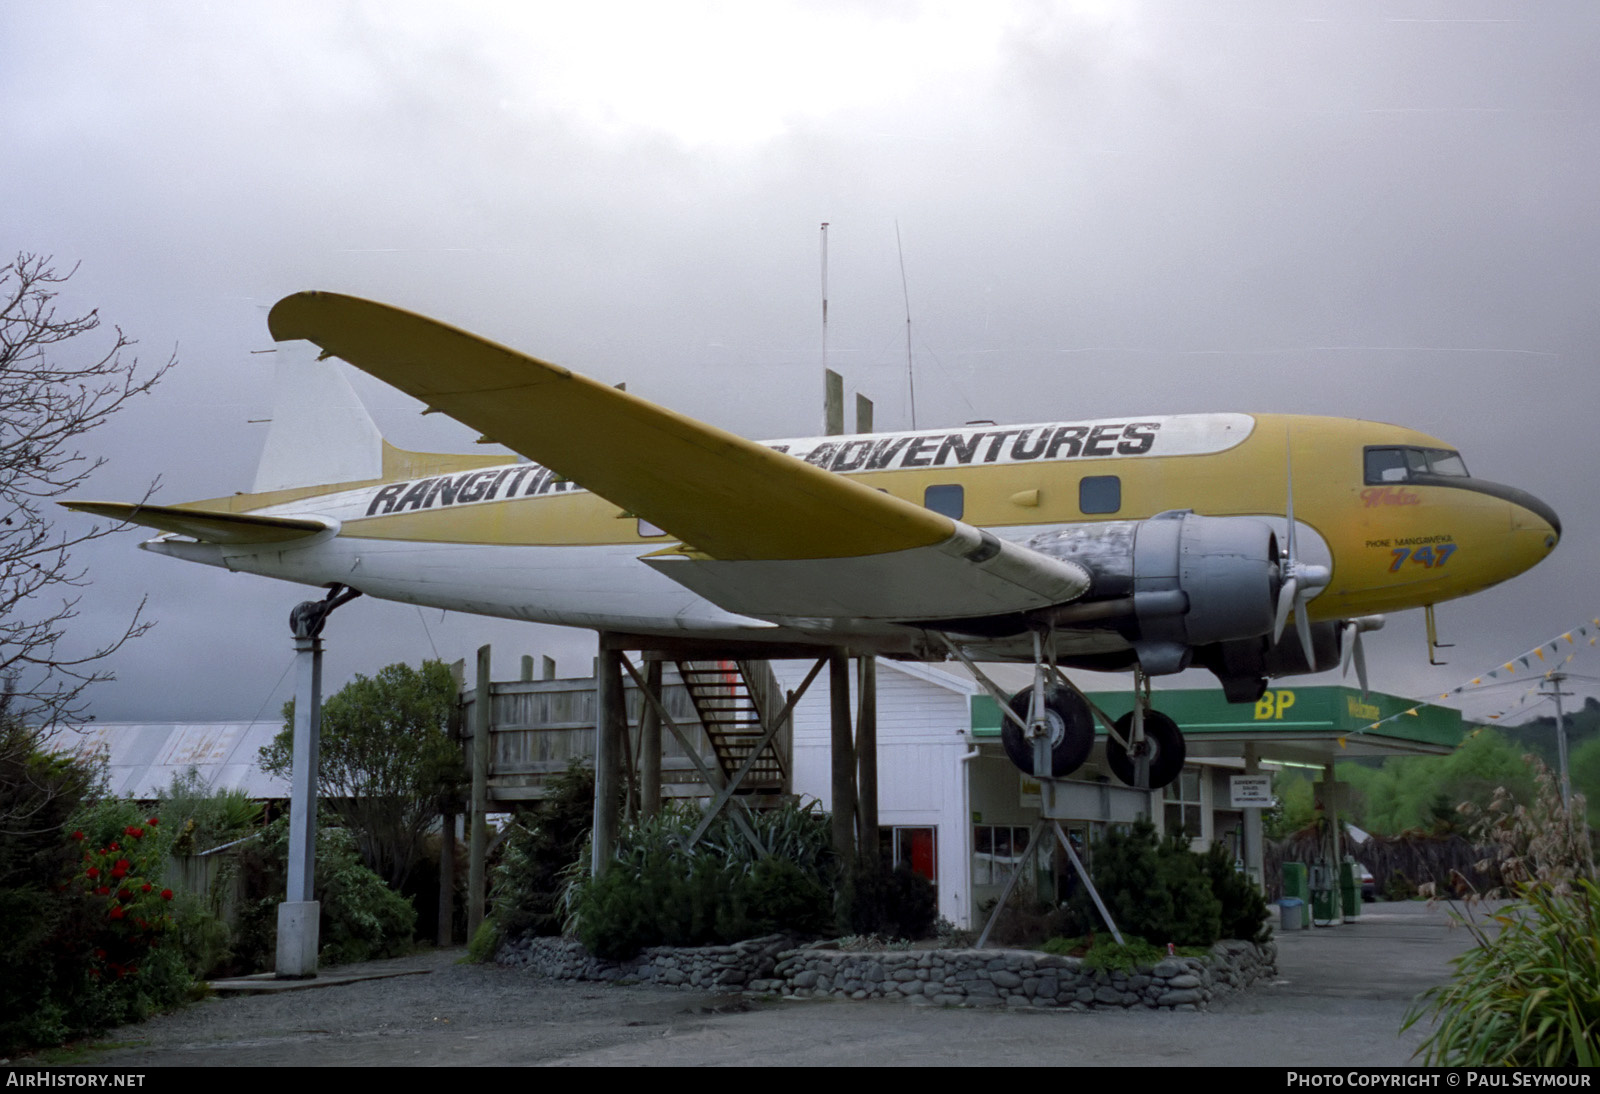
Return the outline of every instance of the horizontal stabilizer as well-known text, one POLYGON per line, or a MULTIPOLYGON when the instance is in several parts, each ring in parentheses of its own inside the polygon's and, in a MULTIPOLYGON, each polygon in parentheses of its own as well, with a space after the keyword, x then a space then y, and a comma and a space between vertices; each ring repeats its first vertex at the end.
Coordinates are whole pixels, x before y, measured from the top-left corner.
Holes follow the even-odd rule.
POLYGON ((135 523, 159 530, 192 537, 203 542, 229 546, 266 544, 303 539, 328 530, 330 524, 316 520, 258 516, 119 502, 63 502, 65 508, 121 522, 135 523))

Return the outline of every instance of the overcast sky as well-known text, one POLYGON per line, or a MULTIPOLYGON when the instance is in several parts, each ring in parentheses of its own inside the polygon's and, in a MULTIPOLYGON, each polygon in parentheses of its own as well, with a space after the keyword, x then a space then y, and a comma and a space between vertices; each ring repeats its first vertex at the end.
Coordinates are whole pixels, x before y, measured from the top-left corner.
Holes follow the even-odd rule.
MULTIPOLYGON (((428 313, 752 437, 808 435, 820 425, 819 223, 829 227, 830 363, 877 403, 880 429, 909 425, 898 224, 911 309, 919 425, 1226 410, 1302 412, 1372 418, 1414 426, 1459 446, 1474 474, 1529 489, 1561 514, 1566 536, 1552 559, 1506 585, 1438 610, 1451 666, 1427 667, 1420 611, 1396 616, 1367 645, 1376 687, 1417 697, 1446 690, 1600 612, 1595 487, 1600 295, 1600 10, 1589 3, 1260 3, 366 4, 362 3, 68 3, 0 5, 0 243, 82 265, 63 298, 138 337, 143 357, 181 362, 154 394, 86 442, 111 460, 87 494, 132 499, 158 474, 165 503, 248 488, 271 406, 264 308, 291 291, 328 288, 428 313)), ((119 656, 93 707, 102 720, 272 717, 288 692, 288 608, 315 591, 151 556, 130 530, 81 553, 94 575, 76 632, 85 643, 119 625, 143 597, 158 628, 119 656)), ((593 636, 359 600, 329 624, 329 684, 397 660, 462 657, 491 640, 504 677, 524 652, 556 654, 564 674, 586 672, 593 636)), ((389 388, 357 384, 389 439, 405 447, 471 449, 471 433, 449 432, 389 388)), ((1592 649, 1572 667, 1600 676, 1592 649)))

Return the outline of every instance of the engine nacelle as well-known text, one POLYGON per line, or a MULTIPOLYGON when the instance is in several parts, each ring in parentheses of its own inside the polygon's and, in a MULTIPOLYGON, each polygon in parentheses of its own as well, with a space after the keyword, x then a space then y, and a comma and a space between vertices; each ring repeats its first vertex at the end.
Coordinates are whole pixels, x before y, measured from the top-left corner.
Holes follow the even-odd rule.
POLYGON ((1229 702, 1253 702, 1261 697, 1268 678, 1315 673, 1338 667, 1341 662, 1341 622, 1322 622, 1310 624, 1313 660, 1308 664, 1301 644, 1291 628, 1276 645, 1267 636, 1223 642, 1198 651, 1197 660, 1219 678, 1229 702))
POLYGON ((1277 538, 1265 521, 1244 517, 1203 517, 1188 511, 1171 511, 1144 521, 1119 521, 1071 526, 1033 538, 1028 547, 1082 564, 1093 574, 1092 602, 1062 609, 1066 613, 1087 615, 1097 605, 1120 601, 1126 608, 1114 624, 1134 645, 1141 666, 1153 676, 1186 669, 1195 648, 1265 635, 1272 628, 1279 582, 1277 538))

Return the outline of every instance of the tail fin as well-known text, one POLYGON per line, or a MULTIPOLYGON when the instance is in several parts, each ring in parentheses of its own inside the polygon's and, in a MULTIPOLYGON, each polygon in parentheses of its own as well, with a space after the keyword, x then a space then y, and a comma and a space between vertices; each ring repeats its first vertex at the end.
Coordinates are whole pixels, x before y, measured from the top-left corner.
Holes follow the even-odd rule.
POLYGON ((376 480, 384 475, 384 442, 374 422, 333 358, 319 359, 319 349, 310 342, 297 340, 278 343, 275 350, 275 393, 273 415, 251 492, 256 493, 336 482, 376 480))

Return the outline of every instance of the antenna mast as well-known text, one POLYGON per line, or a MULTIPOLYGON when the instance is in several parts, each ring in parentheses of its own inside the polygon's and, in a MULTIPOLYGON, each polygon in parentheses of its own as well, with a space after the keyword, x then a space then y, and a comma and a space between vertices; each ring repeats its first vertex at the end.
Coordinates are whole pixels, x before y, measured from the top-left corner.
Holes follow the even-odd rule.
POLYGON ((827 233, 830 222, 821 222, 820 229, 821 291, 822 345, 822 362, 825 379, 827 375, 827 344, 828 322, 828 259, 827 248, 828 240, 827 233))
POLYGON ((912 359, 911 320, 908 289, 898 219, 895 220, 896 236, 906 315, 907 366, 911 427, 914 431, 917 427, 916 419, 914 375, 912 359))

